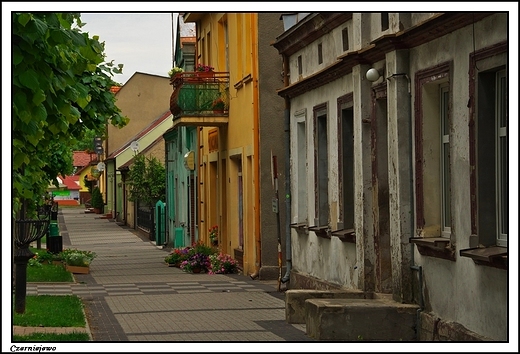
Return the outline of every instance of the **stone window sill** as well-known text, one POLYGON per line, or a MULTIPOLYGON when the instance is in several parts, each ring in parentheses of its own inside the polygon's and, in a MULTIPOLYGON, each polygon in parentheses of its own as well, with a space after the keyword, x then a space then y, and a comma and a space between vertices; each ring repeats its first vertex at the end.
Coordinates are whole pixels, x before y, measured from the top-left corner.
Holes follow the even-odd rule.
POLYGON ((355 230, 353 229, 340 229, 342 230, 338 230, 331 232, 332 236, 336 236, 337 237, 343 242, 356 243, 356 239, 355 230))
POLYGON ((308 227, 307 223, 303 222, 304 223, 296 223, 290 224, 290 228, 292 228, 296 230, 298 234, 308 234, 308 227))
POLYGON ((324 238, 330 239, 331 237, 328 231, 329 231, 329 227, 327 226, 312 226, 308 228, 311 231, 315 232, 316 236, 324 238))
POLYGON ((461 257, 467 257, 472 258, 476 265, 481 265, 493 267, 508 270, 508 255, 507 248, 503 247, 495 246, 491 246, 489 247, 481 247, 465 249, 459 251, 461 257))
POLYGON ((446 238, 438 237, 413 237, 408 240, 412 243, 416 244, 418 250, 421 255, 445 259, 451 261, 455 261, 455 251, 450 242, 450 239, 446 238))

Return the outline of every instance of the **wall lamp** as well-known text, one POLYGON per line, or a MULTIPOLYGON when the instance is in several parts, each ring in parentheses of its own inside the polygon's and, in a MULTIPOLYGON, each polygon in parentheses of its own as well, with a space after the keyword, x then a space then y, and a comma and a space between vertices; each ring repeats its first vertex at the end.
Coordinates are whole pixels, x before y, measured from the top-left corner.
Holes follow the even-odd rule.
POLYGON ((373 82, 377 81, 380 77, 381 76, 380 72, 376 69, 374 68, 370 68, 366 73, 366 79, 372 82, 373 82))

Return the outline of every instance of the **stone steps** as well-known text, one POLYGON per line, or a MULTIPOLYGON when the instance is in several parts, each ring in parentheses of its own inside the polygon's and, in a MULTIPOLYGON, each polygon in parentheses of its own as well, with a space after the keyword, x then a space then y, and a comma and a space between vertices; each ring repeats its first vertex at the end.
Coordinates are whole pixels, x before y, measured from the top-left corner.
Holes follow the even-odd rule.
POLYGON ((416 330, 418 305, 398 303, 392 300, 390 295, 338 290, 287 290, 286 295, 286 319, 288 323, 306 323, 306 335, 317 340, 346 341, 416 341, 416 330))

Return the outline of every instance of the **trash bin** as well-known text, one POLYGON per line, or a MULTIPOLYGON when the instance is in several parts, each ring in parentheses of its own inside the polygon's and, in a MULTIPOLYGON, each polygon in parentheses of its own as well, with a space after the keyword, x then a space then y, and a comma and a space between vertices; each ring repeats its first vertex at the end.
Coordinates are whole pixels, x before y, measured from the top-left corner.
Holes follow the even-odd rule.
POLYGON ((59 236, 59 227, 57 223, 52 223, 52 221, 49 225, 49 237, 54 237, 59 236))
POLYGON ((62 236, 56 236, 52 237, 47 238, 47 247, 49 252, 55 254, 57 254, 63 251, 63 247, 62 236))

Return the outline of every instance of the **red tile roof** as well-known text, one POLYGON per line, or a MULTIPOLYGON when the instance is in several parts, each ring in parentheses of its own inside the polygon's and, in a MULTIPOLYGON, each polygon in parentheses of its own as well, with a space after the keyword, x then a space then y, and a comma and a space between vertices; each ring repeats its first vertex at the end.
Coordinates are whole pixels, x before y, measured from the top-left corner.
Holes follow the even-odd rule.
POLYGON ((122 88, 119 86, 111 86, 110 91, 115 94, 116 93, 122 88))
POLYGON ((87 166, 89 165, 91 161, 95 161, 97 159, 97 155, 94 153, 90 154, 85 151, 74 151, 73 154, 73 166, 76 167, 82 167, 87 166))
POLYGON ((81 188, 77 182, 79 182, 79 176, 75 175, 73 176, 59 177, 62 179, 62 183, 67 186, 68 189, 71 190, 77 190, 81 189, 81 188))

